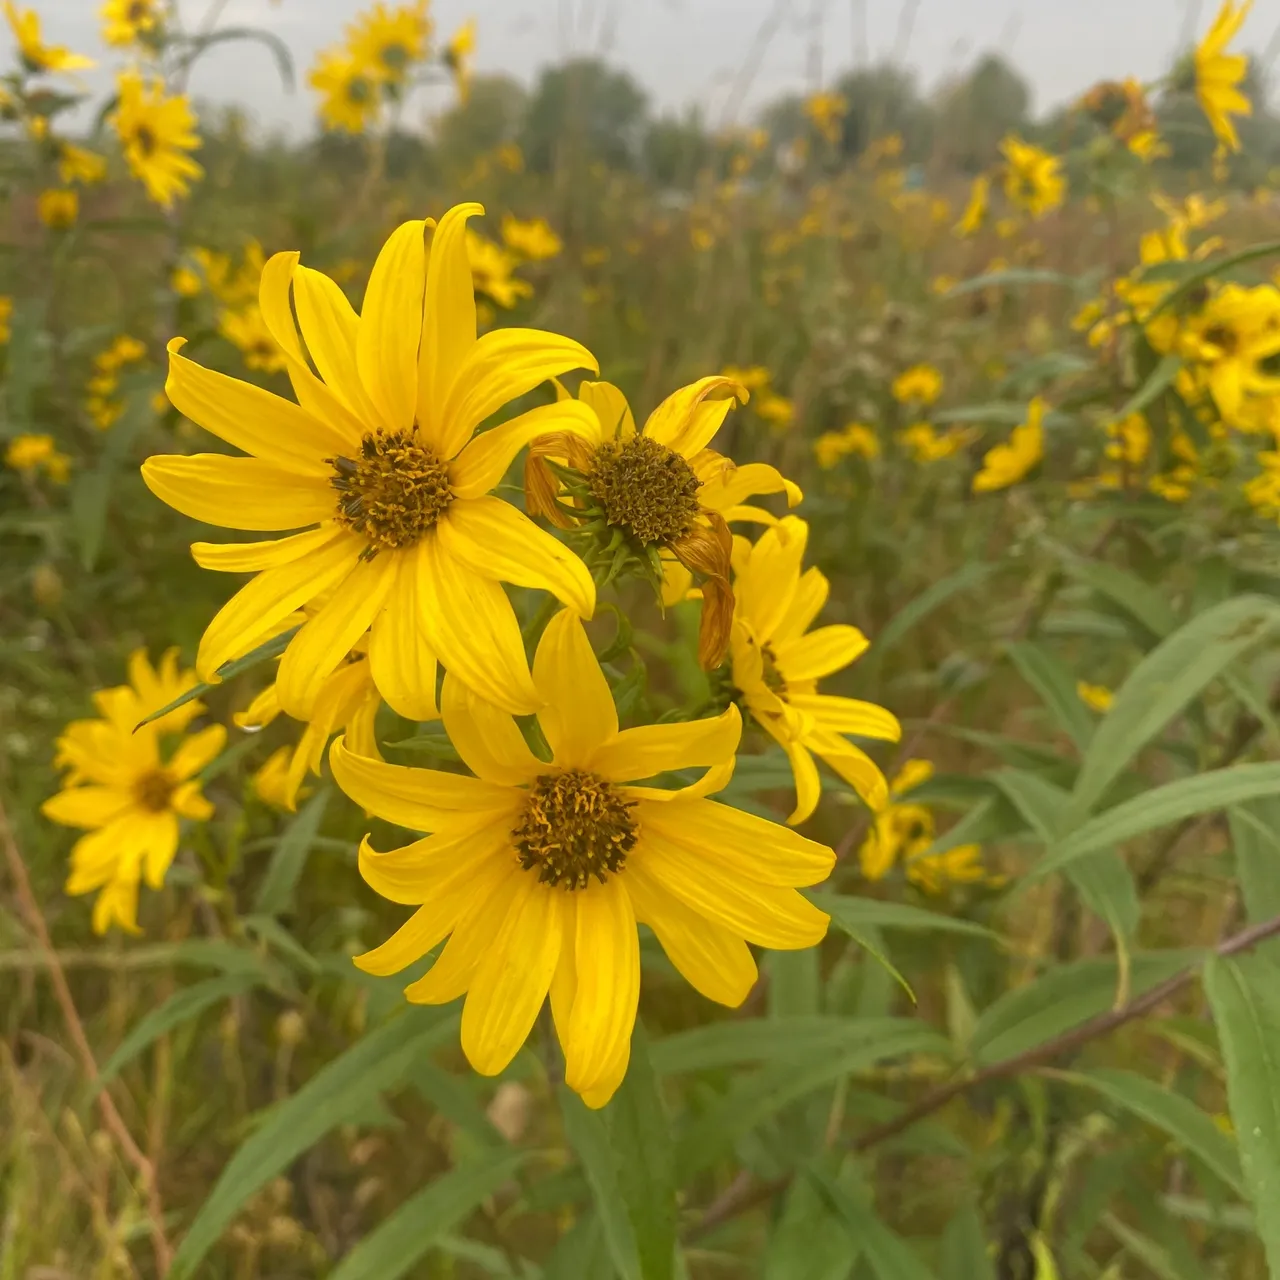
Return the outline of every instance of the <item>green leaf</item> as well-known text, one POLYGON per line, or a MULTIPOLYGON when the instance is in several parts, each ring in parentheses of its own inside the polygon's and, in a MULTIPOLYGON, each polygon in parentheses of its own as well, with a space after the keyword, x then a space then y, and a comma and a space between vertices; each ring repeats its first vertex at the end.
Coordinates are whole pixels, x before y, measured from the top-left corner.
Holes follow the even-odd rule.
POLYGON ((181 39, 184 46, 181 65, 184 69, 191 66, 209 47, 230 42, 245 41, 262 43, 271 54, 286 92, 292 92, 295 86, 295 75, 292 55, 288 46, 279 36, 268 30, 246 27, 225 27, 212 31, 181 39))
POLYGON ((763 1263, 763 1280, 848 1280, 858 1257, 859 1249, 826 1199, 809 1178, 795 1178, 788 1189, 779 1220, 769 1235, 763 1263))
POLYGON ((619 1184, 617 1163, 606 1123, 599 1112, 589 1109, 575 1093, 565 1085, 559 1085, 558 1092, 565 1135, 581 1164, 591 1190, 597 1214, 614 1267, 622 1280, 643 1280, 638 1248, 627 1205, 619 1184))
POLYGON ((645 1280, 672 1280, 675 1254, 677 1217, 674 1153, 671 1128, 652 1063, 643 1026, 637 1021, 632 1038, 630 1063, 624 1081, 608 1106, 607 1114, 617 1166, 618 1187, 629 1214, 638 1253, 640 1273, 645 1280))
POLYGON ((587 1212, 579 1216, 567 1232, 559 1239, 543 1267, 542 1280, 585 1280, 598 1277, 602 1280, 612 1280, 617 1274, 613 1268, 599 1217, 594 1213, 587 1212))
POLYGON ((958 570, 934 583, 902 609, 890 620, 874 639, 869 658, 878 663, 882 656, 891 651, 901 642, 905 635, 932 613, 957 595, 974 588, 986 580, 997 568, 992 563, 968 561, 958 570))
POLYGON ((144 1016, 128 1033, 116 1049, 101 1066, 93 1087, 95 1092, 106 1086, 125 1066, 165 1033, 198 1016, 211 1006, 250 990, 259 981, 257 973, 235 973, 205 980, 179 990, 161 1005, 144 1016))
POLYGON ((493 1125, 466 1080, 444 1069, 427 1059, 422 1059, 411 1064, 406 1079, 438 1113, 481 1145, 488 1147, 504 1145, 504 1138, 493 1125))
POLYGON ((934 1280, 929 1271, 905 1242, 881 1222, 870 1207, 853 1196, 817 1164, 809 1164, 805 1171, 843 1222, 867 1265, 879 1280, 934 1280))
POLYGON ((328 787, 323 787, 306 802, 280 836, 254 901, 255 912, 274 915, 291 909, 295 890, 304 869, 314 837, 318 834, 330 794, 328 787))
POLYGON ((1078 695, 1076 678, 1056 656, 1042 646, 1031 642, 1022 641, 1008 645, 1008 652, 1023 678, 1034 688, 1052 715, 1057 726, 1069 736, 1079 750, 1084 751, 1093 735, 1095 728, 1095 719, 1078 695))
POLYGON ((1093 1089, 1119 1106, 1160 1129, 1197 1157, 1230 1187, 1244 1195, 1239 1158, 1234 1143, 1217 1127, 1212 1118, 1193 1102, 1163 1085, 1132 1072, 1107 1068, 1095 1068, 1091 1070, 1054 1072, 1055 1076, 1080 1087, 1093 1089))
MULTIPOLYGON (((971 1046, 976 1061, 986 1065, 1030 1050, 1112 1007, 1117 988, 1118 968, 1114 958, 1093 958, 1056 966, 1028 984, 1006 992, 981 1012, 974 1029, 971 1046)), ((1140 953, 1132 957, 1131 990, 1134 996, 1168 978, 1196 958, 1194 953, 1177 951, 1140 953)))
POLYGON ((952 1217, 942 1235, 939 1252, 941 1263, 940 1280, 996 1280, 994 1267, 989 1254, 981 1219, 973 1206, 965 1206, 952 1217))
POLYGON ((1262 763, 1232 766, 1183 779, 1155 788, 1098 815, 1063 840, 1039 863, 1034 866, 1023 880, 1024 886, 1062 869, 1079 858, 1117 845, 1136 836, 1198 814, 1231 807, 1240 803, 1280 792, 1280 763, 1262 763))
POLYGON ((366 1236, 329 1273, 328 1280, 398 1280, 412 1269, 441 1238, 463 1222, 486 1199, 514 1174, 530 1153, 499 1150, 454 1169, 412 1195, 366 1236))
POLYGON ((1241 892, 1249 923, 1255 924, 1280 916, 1280 798, 1267 797, 1245 805, 1236 806, 1229 811, 1228 818, 1241 892))
POLYGON ((1177 625, 1177 618, 1166 597, 1144 580, 1129 572, 1104 562, 1085 559, 1059 547, 1066 569, 1076 578, 1109 600, 1135 621, 1152 640, 1159 640, 1174 630, 1177 625))
POLYGON ((893 964, 884 951, 878 931, 872 926, 861 926, 851 915, 847 918, 840 918, 832 914, 832 924, 861 947, 896 981, 912 1002, 916 1003, 915 993, 906 979, 893 964))
POLYGON ((1254 1206, 1258 1233, 1264 1244, 1272 1280, 1280 1280, 1280 1215, 1275 1211, 1280 1188, 1280 969, 1264 956, 1256 954, 1230 958, 1211 956, 1204 969, 1204 985, 1219 1032, 1227 1072, 1229 1108, 1240 1150, 1244 1179, 1254 1206))
POLYGON ((1173 353, 1164 356, 1154 368, 1143 383, 1114 415, 1112 421, 1121 421, 1133 414, 1141 412, 1151 405, 1156 399, 1173 385, 1182 367, 1182 359, 1173 353))
POLYGON ((898 1036, 917 1037, 924 1031, 937 1039, 929 1051, 947 1053, 948 1042, 917 1020, 891 1017, 855 1018, 816 1015, 743 1019, 707 1024, 654 1041, 650 1049, 654 1070, 663 1075, 731 1068, 753 1063, 786 1063, 801 1065, 898 1036))
POLYGON ((329 1063, 285 1101, 270 1110, 263 1122, 234 1154, 195 1217, 174 1258, 168 1280, 183 1280, 196 1274, 196 1268, 249 1198, 328 1132, 380 1098, 380 1093, 397 1085, 411 1062, 456 1032, 457 1012, 447 1008, 410 1008, 362 1038, 329 1063))
POLYGON ((1081 285, 1078 277, 1040 268, 1010 268, 984 274, 964 280, 954 285, 942 297, 946 299, 992 287, 1002 287, 1016 285, 1059 285, 1075 290, 1081 285))
POLYGON ((912 932, 949 932, 995 940, 999 936, 986 927, 975 922, 904 904, 850 895, 841 895, 825 892, 811 892, 808 896, 814 904, 831 915, 834 923, 843 930, 896 929, 912 932))
MULTIPOLYGON (((295 627, 266 641, 242 657, 224 664, 216 670, 220 680, 228 679, 280 655, 300 628, 295 627)), ((217 685, 203 682, 188 690, 168 704, 143 719, 135 728, 139 728, 166 715, 170 712, 210 692, 217 685)))
POLYGON ((1165 296, 1148 316, 1148 321, 1168 308, 1175 306, 1191 294, 1199 284, 1236 266, 1280 253, 1280 240, 1253 245, 1220 258, 1207 260, 1182 277, 1178 285, 1165 296))
POLYGON ((1117 692, 1113 704, 1098 726, 1084 758, 1073 794, 1073 811, 1082 816, 1091 811, 1117 777, 1139 753, 1193 698, 1280 623, 1280 606, 1263 596, 1241 596, 1202 612, 1160 643, 1135 669, 1117 692))

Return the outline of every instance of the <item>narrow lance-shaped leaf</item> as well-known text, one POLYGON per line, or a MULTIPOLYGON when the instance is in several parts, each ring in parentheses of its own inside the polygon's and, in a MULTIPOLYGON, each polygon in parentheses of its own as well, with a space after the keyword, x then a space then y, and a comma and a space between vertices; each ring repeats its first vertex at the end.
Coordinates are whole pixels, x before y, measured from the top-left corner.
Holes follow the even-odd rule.
POLYGON ((278 914, 291 906, 296 886, 303 872, 313 839, 318 833, 329 798, 327 786, 308 800, 279 837, 254 902, 255 911, 266 914, 278 914))

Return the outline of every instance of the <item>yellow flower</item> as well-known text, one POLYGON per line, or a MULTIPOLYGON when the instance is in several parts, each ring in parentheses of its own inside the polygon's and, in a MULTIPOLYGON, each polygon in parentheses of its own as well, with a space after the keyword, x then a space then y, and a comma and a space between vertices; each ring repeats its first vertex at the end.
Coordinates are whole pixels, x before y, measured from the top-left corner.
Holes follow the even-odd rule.
POLYGON ((1029 403, 1026 421, 1013 429, 1009 441, 996 446, 987 452, 983 460, 983 469, 973 478, 972 489, 975 493, 990 492, 1006 488, 1022 480, 1043 457, 1043 429, 1042 422, 1046 406, 1042 398, 1037 396, 1029 403))
POLYGON ((251 238, 244 247, 242 265, 234 268, 230 256, 201 247, 194 249, 192 255, 202 272, 210 291, 217 300, 228 307, 240 307, 256 300, 259 292, 259 283, 265 262, 265 255, 259 242, 251 238))
POLYGON ((965 844, 930 855, 919 855, 905 862, 906 879, 924 892, 933 896, 940 896, 952 884, 985 884, 997 887, 1005 882, 1004 877, 987 872, 981 861, 981 847, 977 844, 965 844))
POLYGON ((509 250, 530 261, 542 261, 558 256, 563 246, 560 238, 544 219, 538 218, 523 222, 508 213, 503 219, 501 228, 503 240, 509 250))
POLYGON ((943 377, 936 368, 928 364, 918 364, 907 369, 897 376, 891 385, 891 393, 895 400, 904 404, 910 403, 925 406, 933 404, 940 396, 943 386, 943 377))
POLYGON ((282 746, 273 752, 252 776, 253 791, 262 801, 272 807, 290 812, 296 809, 297 800, 309 794, 309 788, 293 789, 289 775, 289 766, 294 753, 293 748, 282 746))
POLYGON ((1225 423, 1237 425, 1247 395, 1269 396, 1280 392, 1280 378, 1267 371, 1267 365, 1280 350, 1280 290, 1269 284, 1247 287, 1228 282, 1215 293, 1188 325, 1182 340, 1183 354, 1203 365, 1208 388, 1225 423))
POLYGON ((849 109, 848 100, 841 94, 834 92, 820 92, 810 96, 804 103, 804 113, 813 123, 819 132, 829 143, 836 144, 841 140, 843 129, 843 121, 849 109))
POLYGON ((793 423, 795 416, 795 406, 791 399, 766 390, 757 397, 755 408, 756 414, 777 429, 785 429, 793 423))
POLYGON ((425 0, 388 10, 383 0, 378 0, 369 11, 359 15, 347 31, 347 46, 357 65, 369 69, 374 78, 391 85, 403 85, 412 65, 425 57, 431 29, 425 0))
POLYGON ((99 691, 93 698, 102 718, 70 723, 58 741, 55 765, 66 770, 62 790, 43 804, 42 813, 54 822, 88 831, 73 846, 66 891, 73 896, 99 890, 93 913, 93 929, 102 935, 114 924, 137 934, 137 886, 144 877, 150 888, 160 888, 178 847, 180 819, 207 820, 213 811, 195 776, 219 754, 225 740, 225 728, 217 724, 187 736, 184 729, 203 708, 194 701, 158 721, 137 729, 138 722, 194 685, 194 674, 178 671, 175 650, 166 654, 158 670, 152 667, 143 649, 130 656, 131 685, 99 691), (162 737, 182 735, 172 752, 162 748, 162 737))
POLYGON ((59 451, 52 437, 46 434, 22 434, 11 438, 6 449, 5 462, 9 468, 22 474, 30 476, 41 470, 56 483, 65 483, 69 475, 70 459, 59 451))
POLYGON ((358 61, 344 50, 328 50, 320 53, 308 76, 308 82, 321 96, 319 111, 325 129, 360 134, 376 122, 381 112, 381 98, 377 81, 367 65, 358 61))
POLYGON ((757 365, 748 367, 726 366, 722 371, 722 376, 727 380, 741 384, 749 392, 756 392, 769 388, 771 377, 769 370, 763 366, 757 365))
POLYGON ((487 296, 504 309, 512 309, 521 298, 530 296, 534 290, 529 283, 513 276, 513 271, 520 265, 516 257, 491 240, 468 229, 466 237, 466 247, 471 270, 474 288, 487 296))
POLYGON ((1107 457, 1123 463, 1129 468, 1140 467, 1149 454, 1152 434, 1150 426, 1142 412, 1137 412, 1120 421, 1108 423, 1105 429, 1110 441, 1104 450, 1107 457))
POLYGON ((12 297, 7 295, 0 295, 0 345, 6 344, 10 341, 12 334, 11 325, 14 305, 12 297))
POLYGON ((1241 144, 1231 115, 1252 115, 1252 103, 1238 89, 1247 72, 1248 60, 1245 55, 1226 53, 1226 46, 1236 35, 1251 7, 1252 0, 1237 5, 1231 0, 1225 0, 1212 26, 1194 53, 1195 92, 1201 108, 1221 146, 1237 152, 1241 144))
POLYGON ((914 758, 906 761, 889 786, 890 801, 881 807, 859 850, 860 869, 864 878, 871 881, 880 881, 899 863, 923 853, 934 842, 935 826, 932 812, 926 805, 898 802, 899 797, 933 776, 932 762, 914 758))
POLYGON ((12 0, 5 0, 4 8, 7 20, 18 43, 20 55, 27 70, 34 73, 43 72, 63 72, 90 68, 95 65, 92 59, 72 53, 64 47, 44 45, 42 38, 39 14, 33 10, 19 11, 12 0))
POLYGON ((121 72, 117 80, 119 98, 116 109, 109 118, 120 140, 126 162, 136 178, 143 183, 151 199, 164 208, 171 207, 175 199, 188 193, 190 182, 203 176, 203 168, 186 153, 200 147, 201 141, 195 131, 196 119, 184 94, 166 96, 163 81, 154 78, 148 85, 137 71, 121 72))
POLYGON ((451 38, 446 46, 442 56, 445 63, 453 75, 460 100, 465 103, 469 97, 472 70, 471 66, 476 40, 476 23, 474 19, 470 19, 459 28, 451 38))
POLYGON ((683 599, 696 572, 702 579, 703 608, 699 645, 699 660, 708 671, 724 660, 734 603, 730 580, 732 542, 727 522, 748 496, 785 492, 790 506, 802 500, 801 491, 771 466, 758 462, 738 467, 708 447, 731 408, 748 394, 742 386, 722 377, 706 377, 675 392, 654 409, 640 432, 622 391, 610 383, 583 381, 577 398, 589 408, 594 428, 590 435, 557 433, 533 442, 525 467, 527 509, 563 526, 586 521, 600 532, 609 562, 628 552, 645 567, 655 585, 667 579, 666 598, 683 599), (566 461, 582 478, 574 516, 569 516, 558 498, 558 485, 545 464, 547 458, 566 461))
POLYGON ((78 183, 87 186, 96 184, 105 178, 107 170, 106 159, 96 153, 67 142, 58 142, 58 172, 60 181, 65 184, 78 183))
POLYGON ((831 469, 845 456, 856 455, 871 461, 880 455, 880 443, 874 429, 859 423, 849 423, 841 431, 824 433, 815 443, 814 450, 817 461, 823 469, 831 469))
POLYGON ((495 157, 502 168, 511 173, 522 173, 525 167, 523 153, 519 145, 514 142, 506 142, 499 146, 495 153, 495 157))
POLYGON ((581 344, 549 333, 514 327, 475 337, 475 303, 465 245, 466 219, 484 210, 467 203, 453 208, 431 229, 421 219, 404 223, 387 239, 373 268, 359 317, 329 277, 299 265, 298 253, 276 253, 264 268, 260 297, 264 322, 286 357, 298 404, 202 367, 182 356, 183 338, 171 341, 167 393, 179 413, 252 456, 159 456, 144 463, 143 477, 156 496, 190 517, 227 528, 306 532, 251 544, 195 544, 193 555, 206 568, 258 575, 216 614, 200 644, 196 665, 203 679, 216 679, 219 666, 261 644, 282 619, 328 592, 328 600, 289 642, 277 675, 280 704, 293 717, 308 720, 323 684, 367 630, 372 678, 387 703, 411 720, 435 714, 436 659, 479 693, 518 715, 539 706, 514 611, 500 582, 546 589, 587 617, 595 607, 594 583, 582 562, 516 508, 489 494, 526 442, 551 430, 591 435, 599 429, 588 407, 568 402, 542 406, 476 436, 477 426, 548 378, 596 362, 581 344))
POLYGON ((38 198, 38 215, 45 226, 55 230, 64 230, 75 224, 79 211, 79 200, 75 189, 52 188, 41 192, 38 198))
POLYGON ((450 740, 476 777, 397 766, 361 758, 339 738, 329 754, 335 779, 349 797, 379 817, 432 835, 383 854, 362 842, 359 871, 376 893, 419 908, 396 934, 355 963, 377 976, 400 972, 448 936, 448 942, 428 973, 404 989, 411 1003, 444 1004, 464 994, 461 1045, 473 1068, 487 1076, 503 1071, 522 1045, 547 997, 566 1062, 566 1081, 592 1108, 605 1105, 625 1076, 641 981, 637 923, 649 925, 675 967, 703 995, 728 1006, 740 1005, 758 976, 747 942, 776 949, 805 949, 823 938, 829 919, 795 890, 825 880, 835 860, 831 850, 763 819, 706 798, 728 782, 742 725, 736 707, 713 719, 619 730, 613 696, 578 619, 563 611, 547 626, 533 668, 544 706, 537 714, 552 760, 535 757, 512 718, 475 698, 450 675, 445 680, 441 707, 450 740), (681 768, 705 768, 703 778, 678 792, 627 783, 681 768))
POLYGON ((1082 680, 1077 682, 1076 689, 1077 695, 1084 704, 1094 711, 1105 714, 1110 708, 1114 699, 1114 693, 1106 686, 1091 684, 1082 680))
MULTIPOLYGON (((264 766, 271 792, 269 802, 290 811, 295 809, 307 771, 319 777, 325 748, 333 735, 342 731, 351 750, 362 757, 380 758, 374 727, 381 700, 372 677, 366 646, 362 643, 322 684, 305 727, 295 748, 282 748, 264 766)), ((234 715, 237 726, 253 732, 273 723, 281 711, 276 683, 270 684, 244 711, 234 715)))
POLYGON ((204 286, 200 275, 191 268, 185 265, 179 265, 172 272, 169 285, 178 296, 188 298, 198 296, 204 286))
POLYGON ((254 302, 240 309, 224 309, 219 313, 218 327, 220 334, 240 350, 248 368, 268 373, 284 371, 287 366, 287 360, 283 350, 272 335, 263 318, 260 306, 254 302))
POLYGON ((801 571, 809 527, 797 517, 789 516, 765 530, 755 545, 735 550, 735 607, 731 642, 732 684, 749 713, 786 751, 795 777, 796 805, 787 822, 800 823, 814 813, 822 787, 813 755, 818 755, 876 811, 883 807, 889 794, 883 773, 867 754, 843 735, 897 742, 902 731, 895 716, 873 703, 817 693, 818 681, 853 663, 869 646, 862 632, 849 625, 830 625, 808 630, 830 593, 828 579, 815 567, 801 571))
POLYGON ((1063 203, 1066 192, 1066 182, 1061 173, 1061 160, 1041 148, 1024 142, 1015 135, 1009 135, 1001 144, 1001 151, 1006 161, 1004 168, 1004 192, 1010 201, 1036 218, 1040 218, 1063 203))
POLYGON ((956 236, 967 237, 973 235, 981 228, 986 217, 989 203, 990 179, 984 175, 980 175, 973 180, 967 205, 954 229, 956 236))
POLYGON ((976 438, 976 430, 953 427, 940 435, 930 423, 922 421, 910 425, 897 433, 896 438, 918 464, 925 465, 953 456, 976 438))
POLYGON ((144 42, 145 38, 158 30, 163 21, 163 11, 158 0, 106 0, 99 12, 103 22, 103 39, 107 44, 122 47, 144 42))

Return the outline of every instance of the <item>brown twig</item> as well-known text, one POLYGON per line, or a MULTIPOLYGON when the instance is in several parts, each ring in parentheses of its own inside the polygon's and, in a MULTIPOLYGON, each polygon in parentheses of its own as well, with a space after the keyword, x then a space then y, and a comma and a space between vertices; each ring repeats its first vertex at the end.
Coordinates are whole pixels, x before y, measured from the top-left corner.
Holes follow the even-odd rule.
MULTIPOLYGON (((892 1139, 960 1097, 988 1083, 1039 1068, 1153 1010, 1191 984, 1199 973, 1199 966, 1189 966, 1117 1009, 1105 1012, 1074 1027, 1039 1046, 990 1065, 970 1076, 936 1087, 892 1119, 864 1131, 851 1144, 853 1151, 862 1152, 892 1139)), ((741 1174, 707 1209, 703 1216, 684 1234, 687 1241, 702 1237, 721 1224, 773 1198, 790 1184, 792 1173, 760 1184, 741 1174)), ((1216 954, 1224 958, 1245 952, 1280 933, 1280 916, 1240 931, 1216 946, 1216 954)))
MULTIPOLYGON (((64 972, 53 946, 46 922, 38 904, 23 858, 4 807, 0 801, 0 839, 16 890, 20 907, 45 957, 53 991, 84 1074, 92 1081, 98 1078, 98 1068, 64 972)), ((158 1274, 163 1278, 171 1267, 172 1251, 164 1230, 164 1214, 153 1165, 134 1139, 107 1090, 103 1087, 96 1095, 105 1126, 137 1173, 147 1202, 152 1242, 158 1274)))

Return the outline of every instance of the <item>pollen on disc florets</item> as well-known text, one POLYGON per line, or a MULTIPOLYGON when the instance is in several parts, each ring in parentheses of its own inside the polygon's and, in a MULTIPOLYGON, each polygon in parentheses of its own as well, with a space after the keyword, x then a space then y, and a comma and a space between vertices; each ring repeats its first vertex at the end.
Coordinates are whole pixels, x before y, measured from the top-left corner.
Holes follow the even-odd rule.
POLYGON ((371 550, 401 548, 415 543, 434 525, 453 500, 447 466, 435 453, 419 444, 409 432, 377 432, 364 435, 359 459, 337 457, 330 460, 335 473, 330 482, 339 492, 338 520, 369 540, 371 550))
POLYGON ((168 810, 175 786, 173 778, 164 770, 158 769, 139 776, 133 785, 133 795, 140 807, 154 813, 161 813, 168 810))
POLYGON ((700 483, 689 462, 665 445, 639 434, 626 441, 607 441, 597 449, 586 477, 588 488, 604 512, 607 524, 630 531, 641 544, 668 544, 686 535, 694 527, 699 509, 697 493, 700 483))
POLYGON ((632 806, 604 779, 587 771, 572 769, 536 779, 512 836, 523 870, 537 870, 539 882, 572 890, 585 888, 593 877, 603 884, 610 874, 621 870, 637 839, 637 827, 630 811, 632 806))

